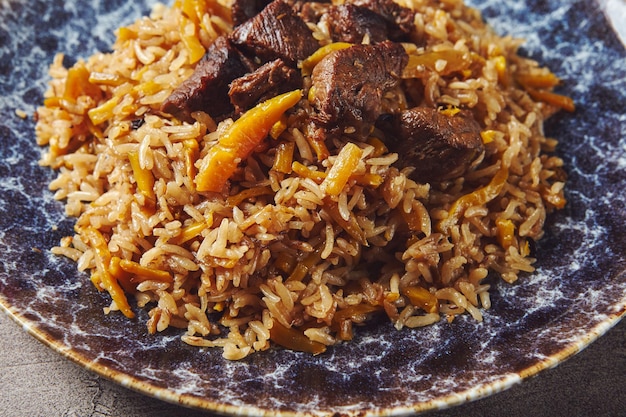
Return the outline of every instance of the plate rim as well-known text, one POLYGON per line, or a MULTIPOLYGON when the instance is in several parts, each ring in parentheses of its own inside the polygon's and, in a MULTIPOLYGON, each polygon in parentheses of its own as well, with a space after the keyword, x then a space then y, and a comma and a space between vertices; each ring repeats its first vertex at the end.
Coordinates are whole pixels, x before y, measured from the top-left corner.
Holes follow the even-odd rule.
MULTIPOLYGON (((256 407, 252 405, 238 406, 221 403, 185 393, 176 393, 169 389, 155 386, 132 375, 127 374, 91 360, 67 346, 39 327, 36 322, 27 318, 0 293, 0 309, 34 338, 65 358, 87 370, 128 389, 170 403, 198 410, 216 412, 235 417, 319 417, 323 415, 352 416, 349 412, 343 411, 337 414, 332 411, 289 411, 256 407)), ((613 328, 626 316, 626 297, 612 305, 616 311, 609 314, 586 332, 563 346, 560 350, 516 372, 504 373, 491 382, 480 384, 475 387, 418 403, 403 406, 385 407, 379 410, 359 410, 355 416, 366 417, 398 416, 410 413, 421 413, 454 407, 481 399, 506 390, 546 370, 553 368, 578 354, 613 328)), ((626 275, 626 267, 615 274, 615 278, 626 275)))

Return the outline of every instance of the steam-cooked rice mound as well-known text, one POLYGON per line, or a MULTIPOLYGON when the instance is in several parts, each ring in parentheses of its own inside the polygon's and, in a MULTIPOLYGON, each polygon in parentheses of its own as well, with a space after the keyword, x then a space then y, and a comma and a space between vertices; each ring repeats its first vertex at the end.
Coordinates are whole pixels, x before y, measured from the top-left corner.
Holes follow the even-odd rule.
MULTIPOLYGON (((272 2, 268 7, 292 12, 305 40, 269 39, 258 31, 257 12, 215 0, 176 0, 172 7, 156 6, 151 15, 119 29, 111 53, 98 53, 66 70, 61 54, 53 62, 44 106, 38 109, 37 142, 48 149, 40 163, 59 171, 50 188, 65 205, 66 215, 76 217, 75 235, 64 239, 52 252, 71 258, 112 301, 103 311, 133 318, 141 310, 148 311, 147 329, 151 334, 178 327, 183 341, 194 346, 222 347, 226 359, 239 359, 275 345, 318 354, 333 344, 350 340, 371 315, 385 315, 398 330, 429 325, 467 312, 478 321, 490 306, 488 275, 512 283, 533 270, 535 242, 542 237, 547 214, 564 206, 562 160, 553 154, 557 141, 544 137, 543 120, 560 108, 572 110, 572 101, 551 91, 560 80, 535 62, 516 54, 521 41, 500 37, 484 24, 478 12, 458 1, 406 0, 401 2, 358 0, 341 3, 272 2), (223 75, 221 59, 235 64, 223 75)), ((280 13, 272 24, 285 24, 280 13)))

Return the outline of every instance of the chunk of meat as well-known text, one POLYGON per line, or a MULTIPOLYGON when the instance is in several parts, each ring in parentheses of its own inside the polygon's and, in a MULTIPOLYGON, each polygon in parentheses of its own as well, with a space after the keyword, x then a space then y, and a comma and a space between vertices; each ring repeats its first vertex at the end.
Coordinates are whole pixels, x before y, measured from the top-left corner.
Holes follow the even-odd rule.
POLYGON ((252 107, 261 101, 269 99, 285 92, 298 89, 302 87, 302 78, 299 72, 295 69, 290 67, 281 59, 276 59, 260 67, 255 71, 234 80, 230 85, 229 94, 231 102, 235 106, 235 111, 240 113, 252 107))
POLYGON ((441 181, 457 178, 469 170, 484 154, 484 146, 481 134, 481 127, 469 111, 461 111, 454 115, 447 114, 433 108, 425 107, 416 107, 388 117, 382 117, 378 124, 381 129, 392 134, 386 143, 390 151, 397 152, 399 158, 395 165, 400 168, 414 167, 411 178, 418 182, 441 181))
POLYGON ((384 17, 364 7, 357 6, 352 4, 345 4, 331 7, 321 18, 320 21, 328 25, 331 37, 335 42, 362 43, 366 35, 371 43, 378 43, 388 39, 387 26, 387 22, 384 17))
POLYGON ((283 59, 290 65, 295 66, 298 60, 302 60, 314 52, 319 46, 305 22, 293 11, 290 5, 281 0, 275 0, 266 7, 257 15, 235 28, 231 34, 230 39, 245 53, 257 56, 261 61, 266 62, 279 58, 283 59))
POLYGON ((272 0, 234 0, 231 5, 231 16, 233 24, 233 27, 239 26, 263 10, 272 0))
POLYGON ((194 122, 190 115, 195 111, 203 111, 217 118, 230 113, 234 110, 228 94, 230 82, 235 79, 244 75, 253 69, 252 64, 224 37, 218 37, 208 49, 206 53, 198 63, 192 75, 173 91, 160 107, 162 111, 173 115, 183 121, 194 122))
POLYGON ((374 45, 357 45, 335 51, 323 58, 312 70, 312 104, 317 112, 312 118, 318 128, 316 132, 317 139, 323 139, 327 133, 334 133, 348 127, 352 127, 358 130, 371 126, 382 112, 382 103, 384 94, 398 85, 400 75, 407 63, 408 57, 402 45, 387 41, 374 45))
POLYGON ((325 14, 330 7, 333 7, 330 0, 317 1, 301 0, 289 0, 295 13, 302 18, 305 22, 317 24, 323 14, 325 14))
POLYGON ((415 27, 414 18, 415 20, 415 12, 412 10, 397 3, 393 0, 349 0, 346 2, 366 8, 382 16, 387 21, 389 38, 391 40, 398 41, 406 39, 411 35, 415 27))

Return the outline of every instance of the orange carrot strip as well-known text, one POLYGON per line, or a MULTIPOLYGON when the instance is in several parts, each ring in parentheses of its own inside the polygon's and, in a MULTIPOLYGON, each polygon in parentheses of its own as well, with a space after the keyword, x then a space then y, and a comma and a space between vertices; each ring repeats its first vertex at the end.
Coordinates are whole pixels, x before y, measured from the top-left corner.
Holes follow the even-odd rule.
POLYGON ((383 308, 379 305, 363 304, 359 304, 355 305, 349 306, 336 312, 333 317, 333 321, 338 323, 343 320, 359 320, 368 315, 374 312, 380 311, 383 308))
POLYGON ((129 161, 134 175, 138 190, 143 194, 146 199, 153 203, 155 200, 155 194, 153 189, 155 180, 151 171, 141 167, 138 152, 134 151, 130 151, 128 154, 129 161))
POLYGON ((279 345, 291 350, 300 351, 316 355, 326 351, 326 347, 324 344, 310 340, 303 332, 293 328, 288 328, 279 323, 275 320, 270 331, 270 339, 279 345))
POLYGON ((428 313, 437 313, 439 310, 439 306, 437 297, 425 288, 417 286, 413 286, 405 288, 402 292, 409 300, 411 304, 422 309, 428 313))
POLYGON ((507 249, 513 244, 515 227, 514 223, 509 219, 498 218, 495 222, 496 224, 496 233, 497 239, 501 246, 505 249, 507 249))
POLYGON ((148 280, 153 280, 161 282, 166 282, 170 283, 174 281, 170 273, 166 271, 145 267, 138 263, 127 259, 123 259, 119 261, 119 266, 125 271, 136 276, 130 280, 133 282, 148 280))
POLYGON ((202 231, 208 227, 206 222, 196 222, 182 228, 180 234, 170 239, 169 243, 173 244, 178 245, 182 244, 200 235, 202 231))
POLYGON ((350 177, 356 169, 359 163, 363 151, 355 144, 349 141, 341 150, 337 156, 335 162, 328 172, 326 177, 320 187, 329 195, 339 195, 348 181, 350 177))
POLYGON ((321 47, 317 50, 311 55, 302 61, 301 67, 302 73, 305 76, 310 75, 314 67, 325 57, 331 53, 338 50, 348 48, 354 45, 349 43, 343 42, 334 42, 321 47))
POLYGON ((350 178, 353 178, 357 184, 377 188, 382 184, 384 180, 382 176, 378 174, 368 173, 364 173, 362 174, 355 175, 350 178))
POLYGON ((519 83, 525 87, 536 88, 552 88, 560 83, 560 79, 554 74, 550 72, 535 74, 518 74, 514 77, 519 83))
POLYGON ((386 146, 382 140, 377 137, 373 136, 372 136, 368 138, 367 143, 375 148, 372 154, 373 157, 378 157, 388 152, 388 150, 386 146))
POLYGON ((297 161, 294 161, 291 167, 293 171, 299 176, 303 178, 309 178, 319 183, 323 181, 326 176, 326 172, 312 169, 305 165, 297 161))
POLYGON ((112 256, 109 266, 109 271, 113 277, 117 280, 123 289, 128 293, 136 293, 136 287, 131 281, 132 275, 121 268, 120 264, 121 258, 116 256, 112 256))
POLYGON ((203 160, 195 180, 198 191, 203 192, 209 191, 216 192, 221 191, 225 184, 235 171, 239 162, 247 158, 265 138, 274 124, 279 120, 285 112, 299 101, 302 95, 302 90, 296 90, 280 95, 263 102, 246 112, 236 121, 232 125, 209 151, 203 160))
POLYGON ((111 259, 111 255, 108 249, 106 241, 100 232, 96 229, 92 227, 86 227, 83 231, 95 253, 96 265, 100 278, 101 283, 104 288, 111 296, 122 313, 129 318, 134 318, 134 314, 129 304, 125 294, 122 288, 115 277, 109 271, 109 267, 111 259))
POLYGON ((508 178, 508 167, 504 165, 502 166, 488 184, 471 193, 462 196, 453 203, 448 213, 448 217, 442 220, 438 224, 438 229, 443 232, 448 231, 453 225, 457 223, 468 208, 475 205, 483 205, 497 197, 503 188, 508 178))
POLYGON ((295 142, 281 142, 276 149, 276 154, 272 169, 278 172, 287 174, 291 173, 292 169, 293 155, 295 148, 295 142))
POLYGON ((354 215, 350 215, 349 219, 345 220, 342 216, 339 210, 338 204, 329 198, 324 198, 324 208, 336 223, 360 244, 364 246, 369 246, 365 232, 363 231, 354 215))
POLYGON ((98 101, 102 96, 102 90, 96 85, 89 82, 90 73, 86 66, 81 61, 68 70, 66 79, 65 88, 63 95, 63 98, 74 102, 79 97, 85 95, 92 97, 98 101))
POLYGON ((553 105, 569 112, 575 112, 575 106, 574 102, 570 97, 547 91, 537 90, 530 88, 525 89, 531 97, 535 100, 543 102, 548 104, 553 105))
POLYGON ((321 257, 322 247, 318 247, 312 252, 311 252, 296 264, 295 267, 286 281, 302 281, 306 276, 311 268, 321 261, 321 257))
POLYGON ((259 186, 251 188, 242 190, 242 191, 234 195, 228 197, 226 201, 229 207, 235 206, 247 199, 264 195, 273 195, 274 193, 270 187, 264 186, 259 186))

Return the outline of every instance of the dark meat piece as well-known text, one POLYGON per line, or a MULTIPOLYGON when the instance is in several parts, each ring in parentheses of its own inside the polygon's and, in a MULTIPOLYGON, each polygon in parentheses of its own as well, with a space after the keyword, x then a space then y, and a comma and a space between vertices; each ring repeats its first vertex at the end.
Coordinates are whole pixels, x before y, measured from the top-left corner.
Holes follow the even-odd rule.
POLYGON ((231 5, 231 15, 234 27, 238 26, 242 24, 262 11, 264 7, 272 1, 270 0, 234 0, 231 5))
POLYGON ((161 107, 162 111, 173 115, 183 121, 194 122, 190 114, 195 111, 203 111, 216 118, 231 113, 233 109, 228 95, 230 82, 252 70, 252 66, 225 37, 219 37, 214 42, 203 57, 198 63, 192 75, 179 86, 172 93, 163 103, 161 107))
POLYGON ((277 59, 262 66, 253 72, 236 79, 231 83, 229 93, 230 99, 237 112, 242 112, 253 106, 259 102, 289 91, 302 87, 302 78, 299 72, 295 69, 288 66, 281 59, 277 59))
POLYGON ((317 23, 322 15, 325 14, 330 7, 333 7, 329 0, 318 1, 300 0, 289 0, 289 2, 292 6, 292 8, 296 14, 302 18, 306 22, 313 23, 317 23))
POLYGON ((319 46, 306 24, 292 9, 287 3, 281 0, 275 0, 266 7, 258 14, 233 30, 230 40, 244 51, 256 56, 265 62, 280 58, 284 60, 290 65, 294 66, 297 62, 311 55, 319 46))
POLYGON ((327 134, 339 132, 347 127, 354 127, 359 133, 363 128, 367 130, 376 120, 382 111, 382 101, 384 93, 398 85, 400 76, 409 59, 403 47, 399 44, 386 41, 376 45, 357 45, 331 53, 315 66, 312 73, 313 105, 316 111, 313 120, 317 127, 316 133, 317 139, 324 139, 327 134))
POLYGON ((396 41, 404 40, 410 36, 414 29, 415 25, 414 21, 415 15, 414 11, 399 4, 392 0, 348 0, 349 3, 366 8, 382 16, 388 22, 388 29, 389 39, 396 41))
POLYGON ((387 23, 384 17, 364 7, 356 6, 352 4, 346 4, 329 8, 328 12, 322 16, 320 20, 328 25, 333 41, 338 41, 352 43, 362 43, 365 35, 368 35, 371 43, 378 43, 388 39, 387 27, 387 23))
POLYGON ((394 136, 386 141, 388 148, 399 155, 399 159, 395 165, 400 168, 409 167, 415 167, 410 177, 418 182, 441 181, 456 178, 464 174, 484 153, 484 147, 481 135, 481 128, 469 111, 461 111, 454 115, 447 115, 436 109, 427 107, 416 107, 388 117, 381 117, 378 127, 394 136))

